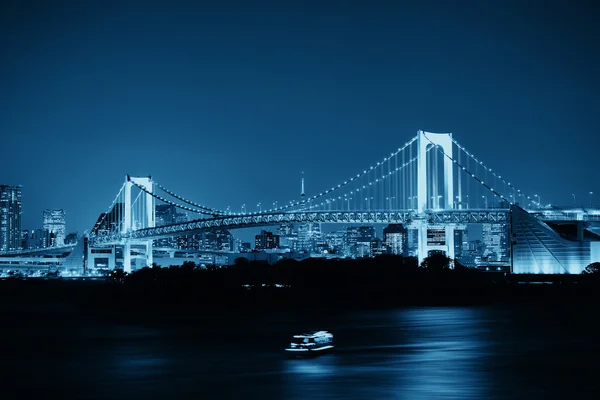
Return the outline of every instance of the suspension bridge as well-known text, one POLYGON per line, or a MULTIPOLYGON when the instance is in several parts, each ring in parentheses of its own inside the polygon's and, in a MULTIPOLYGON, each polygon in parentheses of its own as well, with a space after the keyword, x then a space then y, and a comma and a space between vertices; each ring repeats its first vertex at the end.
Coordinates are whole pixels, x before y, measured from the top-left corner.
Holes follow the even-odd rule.
MULTIPOLYGON (((118 251, 124 271, 131 271, 133 258, 136 267, 152 265, 154 253, 165 249, 165 240, 201 232, 256 227, 311 223, 338 224, 400 224, 417 232, 419 262, 433 252, 442 252, 454 260, 457 240, 455 233, 472 224, 502 227, 498 230, 506 242, 508 262, 514 273, 579 273, 591 262, 600 261, 600 210, 591 208, 543 206, 539 196, 529 194, 516 188, 509 180, 485 164, 456 140, 451 133, 433 133, 419 130, 416 135, 397 149, 370 166, 359 170, 345 180, 323 191, 306 196, 303 182, 301 196, 284 204, 249 212, 242 207, 239 213, 217 208, 185 198, 149 177, 127 176, 110 205, 101 215, 87 237, 85 246, 81 243, 68 249, 54 249, 54 259, 38 259, 45 252, 29 250, 1 255, 0 267, 24 262, 42 267, 49 264, 78 269, 85 261, 87 269, 93 268, 95 260, 109 256, 114 260, 118 251), (179 219, 167 221, 157 219, 157 211, 161 206, 177 210, 179 219), (61 250, 72 251, 68 257, 61 257, 61 250)), ((165 252, 173 254, 174 249, 167 248, 165 252)))
POLYGON ((89 248, 96 249, 111 246, 122 246, 123 269, 131 271, 132 246, 137 247, 136 257, 143 258, 145 266, 153 264, 153 244, 155 240, 220 228, 231 229, 277 225, 285 223, 402 224, 418 230, 418 256, 420 261, 433 251, 442 251, 453 260, 455 244, 454 230, 463 229, 468 224, 501 224, 510 230, 510 261, 514 270, 529 273, 577 273, 600 254, 594 235, 586 229, 590 223, 600 222, 600 210, 573 207, 551 208, 543 207, 539 196, 527 194, 514 186, 509 180, 485 164, 453 138, 452 133, 432 133, 419 130, 417 135, 390 154, 338 184, 311 196, 302 195, 279 207, 275 201, 272 208, 238 213, 213 207, 187 199, 148 177, 127 177, 111 204, 101 216, 89 235, 89 248), (155 210, 160 204, 174 207, 186 216, 180 223, 157 224, 155 210), (556 229, 556 225, 575 225, 575 238, 570 238, 556 229), (432 231, 437 231, 437 240, 430 240, 432 231))

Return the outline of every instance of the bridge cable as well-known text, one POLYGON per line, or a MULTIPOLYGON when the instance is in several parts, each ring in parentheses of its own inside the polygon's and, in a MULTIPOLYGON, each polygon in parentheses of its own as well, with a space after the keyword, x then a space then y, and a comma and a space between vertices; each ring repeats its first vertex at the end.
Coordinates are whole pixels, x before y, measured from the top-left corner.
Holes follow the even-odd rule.
POLYGON ((210 215, 216 217, 226 214, 216 213, 214 212, 212 213, 207 210, 201 209, 193 209, 173 202, 146 189, 144 186, 140 185, 134 181, 131 182, 141 190, 155 198, 169 204, 181 209, 195 213, 200 214, 206 215, 210 215))
MULTIPOLYGON (((109 207, 107 211, 97 223, 98 231, 102 225, 102 224, 110 213, 112 209, 113 209, 125 187, 124 183, 114 199, 112 203, 109 207)), ((95 225, 92 229, 90 233, 90 236, 95 235, 97 235, 97 231, 95 234, 94 231, 95 225)))
POLYGON ((443 149, 436 145, 429 139, 425 133, 422 135, 447 158, 460 167, 474 179, 484 187, 498 197, 506 201, 508 201, 504 196, 492 188, 482 181, 476 176, 461 165, 455 160, 450 156, 445 153, 443 149))
POLYGON ((515 191, 516 191, 518 196, 522 196, 528 199, 528 200, 532 200, 532 198, 523 193, 509 182, 508 182, 501 176, 496 174, 492 169, 488 167, 481 161, 476 158, 474 154, 470 153, 461 145, 453 138, 451 138, 452 141, 459 149, 463 151, 477 163, 487 170, 496 178, 500 180, 505 184, 515 191))
POLYGON ((185 203, 204 210, 208 211, 207 215, 214 215, 216 214, 227 215, 227 211, 219 210, 201 205, 192 201, 186 199, 169 190, 158 183, 154 182, 157 187, 162 190, 168 194, 185 203))
MULTIPOLYGON (((374 181, 370 181, 366 186, 365 184, 362 188, 358 188, 345 193, 337 197, 337 200, 341 200, 343 196, 346 200, 348 196, 358 192, 362 190, 368 190, 370 195, 371 186, 372 186, 381 181, 383 186, 383 180, 386 179, 407 167, 411 166, 414 162, 418 160, 418 156, 417 156, 403 164, 399 167, 394 170, 392 170, 387 174, 383 175, 380 179, 378 178, 374 181)), ((308 208, 310 209, 324 205, 326 201, 319 204, 312 205, 308 208)), ((425 151, 427 152, 431 151, 433 147, 431 147, 425 151)), ((370 196, 368 196, 368 197, 370 201, 370 196)))
POLYGON ((415 137, 408 141, 404 146, 400 147, 397 151, 393 152, 390 156, 386 157, 375 165, 352 177, 348 179, 342 183, 332 187, 325 191, 311 197, 304 199, 300 201, 293 201, 288 205, 274 208, 263 211, 257 214, 283 211, 296 206, 305 204, 311 201, 321 198, 330 193, 335 192, 371 172, 375 168, 381 164, 388 161, 395 156, 405 149, 418 139, 416 135, 415 137))

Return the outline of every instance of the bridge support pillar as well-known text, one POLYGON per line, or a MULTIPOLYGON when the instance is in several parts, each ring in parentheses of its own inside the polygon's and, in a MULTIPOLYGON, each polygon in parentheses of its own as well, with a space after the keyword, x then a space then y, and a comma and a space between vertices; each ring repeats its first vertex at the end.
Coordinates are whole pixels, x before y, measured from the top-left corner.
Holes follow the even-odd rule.
POLYGON ((454 266, 455 250, 455 243, 454 233, 455 227, 451 225, 440 227, 442 226, 431 226, 426 223, 419 226, 418 245, 418 261, 420 265, 427 256, 428 258, 430 251, 442 251, 450 260, 450 266, 454 266))
POLYGON ((152 267, 153 263, 153 240, 148 240, 146 243, 146 263, 148 267, 152 267))
POLYGON ((131 246, 129 243, 125 243, 123 247, 123 268, 124 272, 130 273, 131 271, 131 246))

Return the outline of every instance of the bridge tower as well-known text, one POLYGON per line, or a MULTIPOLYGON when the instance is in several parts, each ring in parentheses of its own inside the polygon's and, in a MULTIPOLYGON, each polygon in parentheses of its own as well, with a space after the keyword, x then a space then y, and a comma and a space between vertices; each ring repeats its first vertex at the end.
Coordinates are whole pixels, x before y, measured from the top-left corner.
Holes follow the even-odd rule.
MULTIPOLYGON (((427 159, 427 149, 431 146, 439 146, 447 156, 444 159, 444 180, 442 196, 443 196, 443 204, 438 205, 440 209, 449 209, 453 208, 453 173, 452 150, 452 133, 432 133, 418 130, 418 162, 417 175, 418 213, 422 213, 427 207, 428 199, 427 186, 427 181, 429 174, 427 159)), ((435 151, 431 152, 437 156, 435 151)))
MULTIPOLYGON (((134 185, 146 189, 145 198, 145 202, 142 203, 145 209, 141 211, 140 215, 135 215, 142 228, 150 228, 155 227, 155 214, 153 198, 151 194, 153 191, 153 183, 151 177, 133 177, 127 174, 124 191, 124 213, 123 218, 122 233, 125 237, 125 241, 123 249, 123 268, 125 272, 131 272, 131 246, 132 242, 127 238, 128 233, 138 228, 137 224, 133 224, 133 218, 134 214, 132 208, 132 189, 134 185)), ((153 241, 150 239, 143 242, 146 247, 146 262, 149 267, 153 262, 153 241)))
MULTIPOLYGON (((432 146, 439 146, 445 155, 443 159, 443 190, 441 191, 443 202, 437 204, 439 209, 453 209, 454 189, 452 151, 453 150, 452 133, 431 133, 419 129, 417 137, 418 158, 417 177, 417 213, 423 215, 428 208, 428 199, 430 195, 428 191, 428 180, 432 175, 428 169, 427 150, 432 146)), ((428 256, 430 251, 443 251, 452 261, 454 257, 454 227, 450 225, 437 227, 428 225, 425 219, 420 219, 416 224, 419 232, 418 239, 418 252, 419 264, 428 256)), ((431 155, 438 157, 439 153, 432 148, 431 155)), ((437 185, 438 181, 432 184, 437 185)))

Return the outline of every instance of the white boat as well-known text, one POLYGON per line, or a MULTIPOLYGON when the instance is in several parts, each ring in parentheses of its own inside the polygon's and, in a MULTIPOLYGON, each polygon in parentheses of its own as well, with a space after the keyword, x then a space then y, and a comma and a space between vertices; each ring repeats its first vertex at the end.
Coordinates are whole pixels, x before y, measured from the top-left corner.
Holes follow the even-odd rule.
POLYGON ((334 347, 333 336, 334 335, 326 331, 312 331, 304 334, 294 335, 289 346, 285 350, 289 355, 296 356, 312 356, 322 354, 331 351, 334 347))

